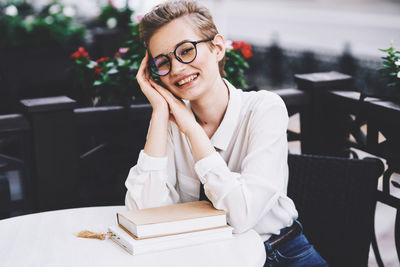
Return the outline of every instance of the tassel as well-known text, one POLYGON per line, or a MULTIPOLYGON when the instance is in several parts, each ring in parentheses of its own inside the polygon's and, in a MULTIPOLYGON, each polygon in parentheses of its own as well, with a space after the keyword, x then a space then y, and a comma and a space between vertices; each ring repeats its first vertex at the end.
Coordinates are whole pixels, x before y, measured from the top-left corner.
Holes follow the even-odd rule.
POLYGON ((92 232, 88 230, 85 230, 80 232, 75 236, 82 238, 91 238, 96 239, 105 240, 106 238, 109 234, 99 233, 92 232))

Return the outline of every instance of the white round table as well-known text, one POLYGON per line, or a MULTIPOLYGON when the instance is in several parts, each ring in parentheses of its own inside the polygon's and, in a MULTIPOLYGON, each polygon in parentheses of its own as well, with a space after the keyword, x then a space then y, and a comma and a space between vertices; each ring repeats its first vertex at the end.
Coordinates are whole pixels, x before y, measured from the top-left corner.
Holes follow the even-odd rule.
POLYGON ((75 234, 82 230, 89 230, 97 232, 107 232, 108 226, 116 224, 116 212, 125 210, 125 206, 110 206, 108 207, 94 207, 62 210, 39 213, 0 220, 0 265, 4 267, 35 266, 42 267, 49 266, 54 267, 58 266, 75 267, 83 266, 87 267, 116 266, 120 267, 125 266, 134 267, 145 266, 169 266, 173 267, 188 266, 210 267, 233 266, 243 267, 248 266, 262 266, 265 260, 265 252, 263 242, 257 233, 252 230, 239 235, 234 235, 234 239, 205 244, 133 256, 109 239, 104 240, 77 238, 75 234))

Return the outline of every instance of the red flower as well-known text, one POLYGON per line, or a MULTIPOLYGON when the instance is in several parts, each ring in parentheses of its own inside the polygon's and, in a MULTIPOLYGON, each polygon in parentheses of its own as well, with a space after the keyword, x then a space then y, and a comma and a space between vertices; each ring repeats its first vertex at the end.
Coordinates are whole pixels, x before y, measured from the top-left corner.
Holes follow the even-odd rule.
POLYGON ((97 66, 96 67, 95 65, 94 70, 99 76, 101 73, 101 69, 97 66))
POLYGON ((236 41, 232 41, 233 50, 239 50, 242 46, 242 42, 236 41))
POLYGON ((234 50, 238 50, 240 49, 242 54, 245 59, 250 59, 253 55, 251 45, 246 42, 242 41, 234 41, 232 42, 233 48, 234 50))
POLYGON ((82 47, 79 47, 77 51, 72 54, 71 53, 71 57, 77 59, 83 57, 88 58, 89 60, 89 56, 88 54, 85 50, 85 48, 81 46, 82 47))
POLYGON ((251 59, 249 58, 253 57, 253 54, 251 46, 246 43, 246 46, 242 47, 241 51, 244 58, 247 59, 251 59))
POLYGON ((100 63, 106 61, 110 59, 110 57, 103 57, 101 58, 97 60, 96 59, 96 63, 100 63))

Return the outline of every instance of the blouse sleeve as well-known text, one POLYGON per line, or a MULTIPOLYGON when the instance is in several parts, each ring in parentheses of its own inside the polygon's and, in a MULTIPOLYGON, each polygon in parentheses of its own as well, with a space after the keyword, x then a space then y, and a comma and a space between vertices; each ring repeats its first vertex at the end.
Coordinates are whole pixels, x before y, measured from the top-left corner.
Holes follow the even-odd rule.
POLYGON ((176 182, 175 165, 172 140, 170 126, 168 130, 167 153, 167 157, 152 157, 148 155, 142 150, 139 155, 137 164, 131 168, 126 181, 125 184, 127 191, 125 199, 125 205, 130 210, 170 205, 179 202, 179 195, 176 189, 176 182))
POLYGON ((222 157, 216 152, 211 155, 196 162, 195 170, 204 186, 206 194, 216 208, 226 210, 228 215, 228 221, 238 234, 251 228, 280 201, 281 197, 290 201, 286 196, 288 171, 287 166, 287 138, 286 134, 288 121, 288 114, 284 103, 278 96, 274 96, 272 101, 262 103, 253 109, 249 117, 247 133, 248 143, 245 155, 241 161, 240 172, 231 171, 222 157))

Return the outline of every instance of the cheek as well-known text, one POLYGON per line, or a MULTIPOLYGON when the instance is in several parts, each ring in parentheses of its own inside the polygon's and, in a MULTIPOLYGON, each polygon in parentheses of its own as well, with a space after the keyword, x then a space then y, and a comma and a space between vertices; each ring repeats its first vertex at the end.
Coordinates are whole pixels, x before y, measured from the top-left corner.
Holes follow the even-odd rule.
POLYGON ((169 76, 167 75, 168 76, 163 76, 159 77, 159 78, 163 84, 168 84, 169 83, 169 79, 167 77, 169 76))
POLYGON ((172 84, 172 80, 170 80, 168 76, 169 76, 168 74, 167 76, 161 77, 160 78, 160 79, 163 84, 164 88, 165 88, 170 92, 174 94, 175 94, 174 88, 174 84, 172 84))
POLYGON ((166 86, 169 91, 170 89, 168 87, 172 82, 172 80, 170 80, 170 74, 169 74, 165 76, 160 76, 159 78, 164 85, 166 86))
POLYGON ((208 73, 213 72, 217 69, 218 69, 218 64, 214 54, 213 54, 209 51, 205 52, 207 53, 203 53, 203 55, 199 54, 194 63, 196 64, 194 65, 203 71, 208 73))

